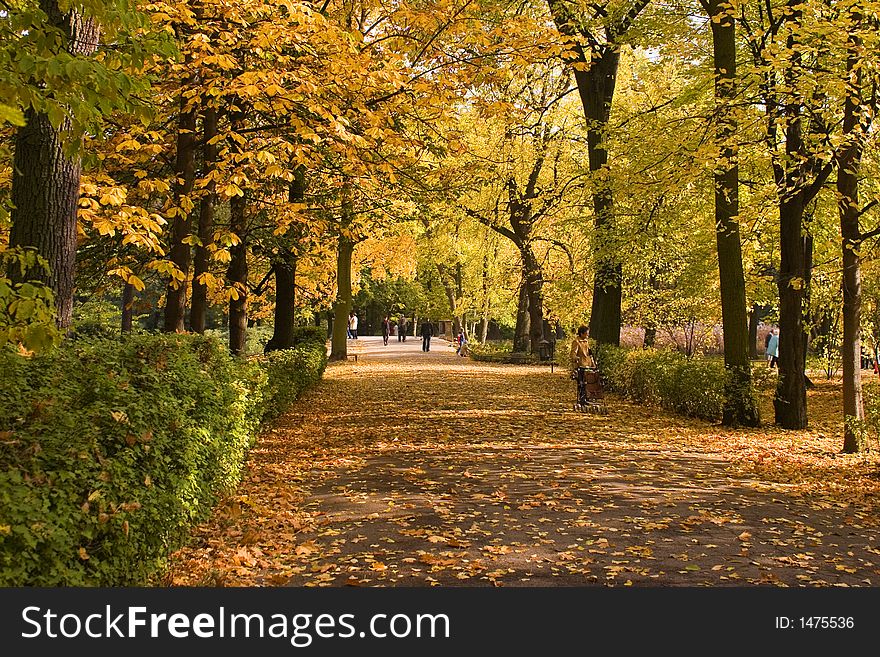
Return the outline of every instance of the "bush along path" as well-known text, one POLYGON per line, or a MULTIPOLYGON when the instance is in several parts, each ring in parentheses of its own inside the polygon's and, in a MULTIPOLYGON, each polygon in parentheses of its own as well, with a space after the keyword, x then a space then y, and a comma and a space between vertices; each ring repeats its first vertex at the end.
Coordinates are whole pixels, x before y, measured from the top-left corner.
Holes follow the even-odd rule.
POLYGON ((549 368, 478 363, 459 357, 442 341, 425 355, 418 344, 358 340, 359 359, 330 366, 320 387, 307 393, 258 440, 241 487, 195 533, 194 543, 176 553, 165 583, 184 585, 442 585, 465 586, 593 585, 817 585, 860 586, 880 584, 877 456, 844 456, 836 453, 840 425, 833 417, 839 391, 824 384, 812 392, 811 407, 828 409, 826 423, 799 433, 772 429, 735 431, 612 398, 609 416, 581 415, 569 410, 574 391, 564 372, 549 373, 549 368))
POLYGON ((169 553, 187 540, 192 524, 209 518, 215 501, 233 492, 240 479, 245 456, 259 427, 320 379, 327 360, 322 337, 318 342, 302 341, 298 347, 247 360, 230 357, 225 346, 213 339, 192 335, 136 335, 124 340, 96 339, 68 341, 50 355, 26 357, 8 350, 0 351, 0 526, 0 586, 119 585, 143 584, 165 565, 169 553))

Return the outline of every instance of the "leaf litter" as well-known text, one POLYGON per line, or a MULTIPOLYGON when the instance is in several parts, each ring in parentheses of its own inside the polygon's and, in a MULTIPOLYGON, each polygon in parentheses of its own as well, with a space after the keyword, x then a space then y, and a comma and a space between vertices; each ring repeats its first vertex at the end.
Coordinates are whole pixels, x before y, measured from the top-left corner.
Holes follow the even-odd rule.
POLYGON ((211 519, 194 530, 190 545, 173 554, 164 584, 230 586, 416 586, 640 585, 645 586, 859 586, 880 584, 878 453, 841 455, 838 444, 841 431, 839 383, 820 383, 810 394, 811 429, 791 433, 773 428, 732 430, 610 397, 607 417, 571 412, 572 385, 563 372, 540 367, 476 363, 443 350, 426 354, 414 351, 331 365, 318 388, 308 393, 260 437, 250 456, 246 475, 237 492, 219 505, 211 519))

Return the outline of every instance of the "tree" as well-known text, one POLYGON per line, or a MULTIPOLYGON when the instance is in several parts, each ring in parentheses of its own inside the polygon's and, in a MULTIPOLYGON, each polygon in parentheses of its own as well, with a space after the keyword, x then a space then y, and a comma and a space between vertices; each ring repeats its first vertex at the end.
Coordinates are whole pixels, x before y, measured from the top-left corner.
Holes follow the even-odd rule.
MULTIPOLYGON (((591 14, 582 14, 580 5, 564 0, 547 0, 554 21, 561 34, 571 40, 571 50, 567 60, 572 68, 582 103, 588 131, 588 159, 590 171, 594 174, 593 215, 597 239, 601 242, 614 227, 614 197, 608 182, 607 168, 609 155, 605 144, 615 90, 622 43, 635 20, 648 4, 650 0, 636 0, 622 10, 612 13, 605 5, 589 4, 591 14)), ((597 258, 590 321, 590 336, 600 344, 620 344, 622 290, 622 266, 611 254, 597 258)))
MULTIPOLYGON (((51 288, 54 294, 57 325, 66 330, 71 324, 76 250, 76 220, 82 164, 79 150, 81 139, 63 104, 44 108, 32 105, 25 112, 23 125, 16 134, 12 184, 12 229, 10 235, 10 246, 32 248, 47 262, 48 270, 40 268, 10 269, 12 281, 37 280, 51 288)), ((38 30, 50 43, 57 34, 59 45, 48 55, 61 59, 60 55, 66 53, 72 60, 90 58, 98 50, 100 29, 95 17, 86 15, 74 8, 63 10, 56 0, 40 0, 40 10, 45 13, 48 29, 38 30)))
POLYGON ((734 6, 721 0, 700 0, 709 18, 712 31, 716 105, 715 128, 719 154, 714 174, 715 184, 715 221, 720 283, 725 365, 729 379, 725 387, 725 401, 722 423, 727 426, 759 426, 760 418, 756 402, 752 392, 748 342, 749 334, 746 316, 746 300, 739 226, 739 171, 737 163, 737 125, 732 106, 737 97, 736 80, 736 61, 737 57, 734 6))
POLYGON ((808 31, 804 29, 805 9, 802 0, 787 0, 783 7, 761 6, 758 10, 759 31, 744 13, 742 21, 761 85, 761 95, 766 114, 765 140, 772 158, 773 175, 778 197, 780 260, 778 273, 780 341, 779 346, 779 378, 774 402, 775 422, 786 429, 801 429, 807 427, 805 302, 810 274, 810 242, 806 220, 808 210, 833 171, 827 140, 830 124, 822 109, 827 95, 815 74, 813 55, 806 42, 808 31))
POLYGON ((838 204, 842 245, 843 337, 841 349, 843 370, 844 452, 853 453, 864 449, 861 424, 864 419, 861 377, 861 320, 862 298, 861 252, 863 241, 872 235, 861 231, 860 218, 868 208, 859 207, 859 176, 862 157, 872 129, 872 121, 877 109, 877 95, 878 73, 865 59, 865 53, 874 50, 865 44, 866 32, 868 43, 876 46, 876 23, 869 27, 859 3, 842 3, 841 12, 846 35, 845 54, 845 85, 842 130, 843 142, 836 154, 838 204), (869 97, 865 97, 866 86, 872 90, 869 97))

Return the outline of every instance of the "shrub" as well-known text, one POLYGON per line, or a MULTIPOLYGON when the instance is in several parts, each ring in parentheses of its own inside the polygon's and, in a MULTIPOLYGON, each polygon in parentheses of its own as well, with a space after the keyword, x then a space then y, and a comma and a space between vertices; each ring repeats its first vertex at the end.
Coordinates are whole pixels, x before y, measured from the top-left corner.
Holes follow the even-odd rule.
POLYGON ((516 353, 512 352, 513 341, 506 340, 504 341, 495 341, 484 344, 480 344, 476 342, 468 345, 468 354, 472 360, 483 362, 490 362, 512 364, 541 364, 540 358, 536 355, 525 353, 516 353))
POLYGON ((273 418, 291 403, 297 399, 304 390, 312 386, 320 376, 327 364, 327 354, 323 338, 320 342, 306 341, 292 349, 273 351, 260 358, 261 368, 267 373, 268 383, 266 388, 262 417, 263 421, 273 418))
POLYGON ((609 346, 604 346, 596 350, 600 368, 610 389, 636 402, 663 407, 689 416, 712 420, 721 419, 724 400, 724 389, 727 377, 722 359, 707 357, 696 357, 689 359, 677 352, 669 350, 642 349, 626 350, 609 346))
POLYGON ((317 326, 298 326, 294 328, 294 344, 299 345, 307 343, 312 343, 325 345, 327 340, 327 334, 325 328, 317 326))
POLYGON ((0 585, 128 585, 142 583, 162 565, 167 553, 184 542, 190 526, 206 517, 219 496, 232 491, 239 481, 245 456, 262 418, 275 414, 270 405, 287 404, 320 377, 325 361, 323 351, 306 346, 267 359, 235 360, 215 339, 186 335, 138 335, 125 340, 80 340, 69 342, 50 355, 26 358, 10 351, 0 353, 0 563, 0 585))

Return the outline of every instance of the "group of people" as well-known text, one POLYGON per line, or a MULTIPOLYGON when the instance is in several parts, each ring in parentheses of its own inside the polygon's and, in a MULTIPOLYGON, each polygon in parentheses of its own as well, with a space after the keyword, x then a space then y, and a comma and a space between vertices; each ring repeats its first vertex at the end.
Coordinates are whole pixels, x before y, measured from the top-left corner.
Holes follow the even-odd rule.
POLYGON ((359 321, 356 313, 352 311, 349 316, 348 320, 347 337, 350 339, 357 339, 358 325, 359 321))
MULTIPOLYGON (((422 337, 422 352, 430 352, 431 339, 435 334, 434 324, 429 320, 424 320, 420 326, 418 334, 422 337)), ((389 315, 385 315, 381 321, 383 344, 387 346, 395 324, 391 319, 389 315)), ((410 324, 405 316, 400 316, 396 324, 398 341, 405 342, 410 324)), ((467 356, 467 341, 463 331, 459 331, 455 339, 456 355, 467 356)), ((356 314, 352 313, 349 322, 349 336, 356 338, 357 322, 356 314)))
MULTIPOLYGON (((429 321, 425 319, 420 328, 420 334, 422 338, 422 350, 426 352, 430 350, 430 344, 431 338, 434 334, 433 324, 429 321)), ((409 323, 407 318, 401 315, 396 323, 398 342, 406 342, 409 327, 409 323)), ((394 324, 389 315, 385 315, 382 321, 382 330, 383 344, 387 346, 391 335, 394 324)))
MULTIPOLYGON (((382 322, 382 333, 384 346, 387 346, 395 324, 391 319, 389 315, 384 315, 382 322)), ((396 323, 398 342, 404 342, 406 341, 409 325, 407 318, 401 315, 396 323)))

